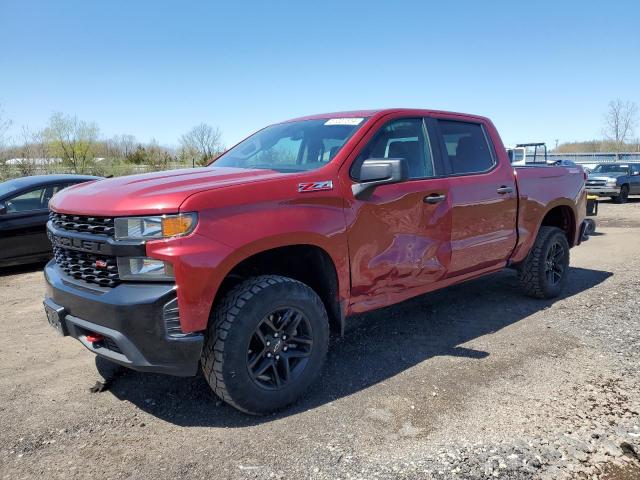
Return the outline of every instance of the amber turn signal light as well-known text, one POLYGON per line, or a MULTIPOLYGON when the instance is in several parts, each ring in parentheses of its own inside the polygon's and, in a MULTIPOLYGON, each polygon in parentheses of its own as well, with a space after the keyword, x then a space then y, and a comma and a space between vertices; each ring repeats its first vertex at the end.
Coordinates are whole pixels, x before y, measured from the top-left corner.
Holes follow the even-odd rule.
POLYGON ((169 216, 162 218, 162 237, 173 237, 187 234, 194 228, 196 219, 194 214, 179 214, 174 216, 169 216))

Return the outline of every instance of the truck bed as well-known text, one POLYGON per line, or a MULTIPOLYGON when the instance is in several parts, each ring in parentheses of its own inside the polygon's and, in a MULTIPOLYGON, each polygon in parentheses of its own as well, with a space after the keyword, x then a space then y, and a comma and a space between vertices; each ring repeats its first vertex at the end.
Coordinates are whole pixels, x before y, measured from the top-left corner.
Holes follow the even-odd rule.
MULTIPOLYGON (((519 199, 518 214, 518 241, 512 257, 513 262, 522 261, 531 247, 537 233, 540 219, 546 211, 557 206, 565 205, 569 207, 576 205, 576 209, 580 214, 580 218, 573 219, 574 225, 579 225, 586 213, 585 175, 581 168, 541 165, 514 166, 519 199), (566 192, 566 196, 558 198, 558 192, 566 192)), ((578 237, 579 232, 575 231, 570 244, 578 243, 578 237)))

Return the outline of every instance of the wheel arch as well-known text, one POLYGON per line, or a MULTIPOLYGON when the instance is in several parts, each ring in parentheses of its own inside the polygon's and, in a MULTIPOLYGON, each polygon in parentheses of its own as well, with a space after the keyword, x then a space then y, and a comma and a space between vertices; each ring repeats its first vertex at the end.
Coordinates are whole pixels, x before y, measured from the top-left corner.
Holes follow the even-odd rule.
POLYGON ((214 296, 211 309, 213 310, 223 297, 236 285, 248 278, 260 275, 278 275, 292 278, 306 284, 316 292, 322 301, 327 311, 331 329, 335 332, 342 334, 344 330, 345 309, 340 295, 341 282, 339 276, 339 268, 333 258, 326 249, 314 243, 299 243, 277 246, 261 249, 253 249, 251 253, 229 265, 214 296))
POLYGON ((565 234, 570 247, 575 245, 576 231, 577 227, 576 222, 576 215, 573 207, 568 204, 561 204, 551 207, 545 214, 538 228, 538 232, 541 228, 539 227, 548 226, 556 227, 562 230, 565 234))
POLYGON ((534 244, 542 226, 552 226, 560 228, 566 235, 570 248, 578 244, 578 222, 580 217, 576 209, 576 202, 565 198, 560 198, 546 205, 542 205, 536 202, 530 202, 518 211, 518 224, 519 238, 518 243, 510 258, 510 265, 516 266, 525 260, 534 244))

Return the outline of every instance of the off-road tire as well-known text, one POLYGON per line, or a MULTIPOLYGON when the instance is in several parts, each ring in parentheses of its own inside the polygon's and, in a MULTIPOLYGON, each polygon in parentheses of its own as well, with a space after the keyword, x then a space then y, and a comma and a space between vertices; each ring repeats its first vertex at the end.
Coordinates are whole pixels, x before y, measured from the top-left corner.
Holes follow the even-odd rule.
POLYGON ((306 284, 290 278, 273 275, 265 275, 248 279, 230 290, 214 308, 211 316, 201 359, 202 370, 207 381, 213 390, 223 401, 244 412, 257 415, 273 412, 294 402, 316 379, 320 373, 327 352, 329 339, 329 324, 326 310, 319 296, 306 284), (257 385, 249 372, 247 361, 248 344, 257 327, 269 313, 277 308, 294 307, 306 316, 313 332, 313 346, 306 366, 297 379, 278 390, 266 390, 257 385))
POLYGON ((615 203, 620 204, 622 204, 627 203, 629 194, 629 186, 627 185, 622 185, 620 190, 620 194, 614 197, 612 197, 615 203))
POLYGON ((564 232, 559 228, 547 226, 542 226, 539 231, 533 246, 529 254, 523 263, 518 267, 518 277, 521 285, 524 291, 527 295, 535 298, 546 299, 555 297, 559 295, 564 287, 567 278, 569 267, 569 245, 564 232), (562 246, 565 256, 563 262, 564 267, 561 279, 555 284, 551 284, 547 278, 545 266, 550 249, 554 244, 558 244, 562 246))

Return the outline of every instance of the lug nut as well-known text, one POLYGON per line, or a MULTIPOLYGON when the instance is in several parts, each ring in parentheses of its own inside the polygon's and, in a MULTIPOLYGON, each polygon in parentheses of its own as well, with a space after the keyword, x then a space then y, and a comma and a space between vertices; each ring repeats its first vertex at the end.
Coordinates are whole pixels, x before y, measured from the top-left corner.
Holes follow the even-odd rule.
POLYGON ((277 359, 275 360, 277 360, 281 359, 280 358, 279 354, 278 356, 277 354, 275 358, 277 359))
POLYGON ((276 332, 274 335, 275 338, 278 338, 279 334, 276 332))
POLYGON ((283 334, 282 339, 285 340, 287 339, 287 336, 283 334))
POLYGON ((284 346, 283 349, 283 351, 287 351, 288 350, 288 346, 284 346))
POLYGON ((272 353, 270 352, 268 352, 267 355, 268 358, 271 358, 272 357, 272 353))
POLYGON ((267 341, 266 344, 266 346, 270 346, 271 342, 270 344, 270 341, 267 341))

